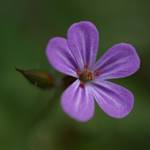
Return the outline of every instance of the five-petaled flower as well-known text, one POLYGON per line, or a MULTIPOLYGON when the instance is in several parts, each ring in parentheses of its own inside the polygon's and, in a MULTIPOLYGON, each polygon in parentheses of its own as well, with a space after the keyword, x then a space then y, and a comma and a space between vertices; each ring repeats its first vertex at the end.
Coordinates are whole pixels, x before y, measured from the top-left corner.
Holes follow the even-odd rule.
POLYGON ((105 113, 112 117, 117 118, 123 118, 132 110, 134 102, 134 96, 130 91, 123 87, 107 80, 111 79, 120 78, 126 77, 136 72, 139 68, 140 64, 140 60, 136 52, 135 48, 131 45, 126 43, 122 43, 116 44, 107 50, 107 51, 100 59, 96 61, 96 55, 98 50, 99 36, 97 29, 94 24, 88 21, 80 21, 82 22, 75 23, 70 27, 67 33, 67 39, 60 37, 56 37, 50 40, 46 49, 46 53, 49 63, 58 71, 67 75, 75 77, 77 79, 63 92, 61 99, 61 104, 64 111, 71 117, 81 122, 85 122, 92 118, 94 111, 95 106, 94 102, 96 101, 99 106, 105 113))

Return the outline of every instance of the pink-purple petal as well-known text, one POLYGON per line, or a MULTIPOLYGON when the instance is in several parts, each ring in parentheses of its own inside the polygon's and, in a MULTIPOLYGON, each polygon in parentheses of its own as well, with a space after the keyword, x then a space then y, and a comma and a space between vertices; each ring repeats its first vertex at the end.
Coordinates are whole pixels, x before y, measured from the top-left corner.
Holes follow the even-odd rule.
POLYGON ((80 82, 78 79, 68 87, 64 92, 61 98, 61 104, 64 111, 65 112, 71 117, 78 121, 85 122, 92 118, 94 113, 94 100, 92 95, 90 95, 90 94, 87 87, 80 87, 80 82))
POLYGON ((123 87, 114 83, 107 81, 94 81, 91 85, 91 86, 93 93, 94 96, 98 104, 106 114, 112 117, 117 118, 122 118, 128 115, 129 111, 130 113, 132 109, 134 104, 134 97, 132 93, 130 91, 123 87))
POLYGON ((74 77, 78 76, 76 74, 77 65, 74 58, 71 53, 69 48, 68 47, 66 39, 60 37, 56 37, 56 38, 51 39, 48 44, 46 50, 46 54, 49 62, 56 70, 68 75, 74 76, 74 77))
POLYGON ((96 56, 98 48, 99 38, 99 34, 94 24, 88 21, 80 21, 82 22, 74 23, 69 29, 67 35, 68 45, 72 53, 75 57, 78 63, 78 67, 79 65, 80 69, 83 69, 84 65, 90 66, 88 67, 91 68, 95 62, 96 58, 96 56))
POLYGON ((94 68, 95 70, 99 70, 100 74, 100 76, 98 77, 105 79, 110 79, 126 77, 134 73, 139 69, 140 65, 140 60, 138 55, 135 49, 132 45, 125 43, 121 43, 115 45, 109 49, 108 50, 97 62, 94 68))

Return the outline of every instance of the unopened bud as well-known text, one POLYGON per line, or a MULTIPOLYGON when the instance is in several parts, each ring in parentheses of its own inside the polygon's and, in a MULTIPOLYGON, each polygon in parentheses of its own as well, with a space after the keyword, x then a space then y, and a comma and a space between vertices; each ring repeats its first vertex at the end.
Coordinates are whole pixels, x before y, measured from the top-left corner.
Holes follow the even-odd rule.
POLYGON ((35 70, 25 70, 16 68, 16 71, 20 72, 30 83, 40 88, 46 90, 44 89, 49 89, 53 87, 54 85, 54 80, 51 75, 46 72, 39 71, 35 70))

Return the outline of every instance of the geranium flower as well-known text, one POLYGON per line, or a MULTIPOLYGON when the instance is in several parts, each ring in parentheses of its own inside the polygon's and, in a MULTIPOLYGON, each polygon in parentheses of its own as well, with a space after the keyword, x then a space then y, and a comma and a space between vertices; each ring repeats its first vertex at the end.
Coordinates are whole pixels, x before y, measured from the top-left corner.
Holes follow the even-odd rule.
POLYGON ((95 105, 95 100, 99 107, 108 115, 115 118, 122 118, 128 115, 128 113, 132 110, 134 103, 134 96, 130 91, 123 87, 107 80, 112 79, 121 78, 129 76, 134 73, 138 70, 140 65, 140 61, 135 49, 132 45, 126 43, 122 43, 116 44, 107 50, 107 52, 96 62, 96 55, 98 50, 99 38, 99 34, 95 25, 88 21, 80 21, 82 22, 75 23, 70 27, 67 33, 67 39, 60 37, 56 37, 50 40, 46 49, 46 54, 49 62, 55 69, 64 74, 75 77, 77 79, 63 92, 61 99, 61 105, 64 111, 71 117, 79 121, 83 122, 87 121, 93 117, 95 105))

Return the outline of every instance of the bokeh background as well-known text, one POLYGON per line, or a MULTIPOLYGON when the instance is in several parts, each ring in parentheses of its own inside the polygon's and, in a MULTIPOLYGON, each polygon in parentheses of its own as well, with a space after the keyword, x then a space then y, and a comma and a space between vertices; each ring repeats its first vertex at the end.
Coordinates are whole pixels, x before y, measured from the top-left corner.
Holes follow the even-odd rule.
POLYGON ((35 0, 1 0, 0 3, 0 88, 0 150, 91 150, 89 149, 98 150, 98 149, 105 150, 113 149, 115 150, 146 149, 150 147, 150 85, 150 65, 149 61, 150 49, 150 1, 146 0, 35 0), (59 89, 52 89, 48 91, 41 90, 32 85, 20 74, 15 71, 15 67, 26 69, 34 69, 46 71, 55 76, 58 81, 61 75, 51 68, 45 56, 45 48, 49 39, 55 36, 65 36, 67 29, 71 24, 82 20, 90 20, 95 24, 100 32, 100 49, 99 54, 101 54, 115 43, 124 42, 132 43, 136 47, 141 59, 141 69, 131 77, 115 81, 133 91, 135 98, 135 105, 133 111, 125 119, 117 120, 106 116, 97 106, 94 118, 87 123, 78 123, 67 116, 62 110, 59 103, 60 93, 59 89))

